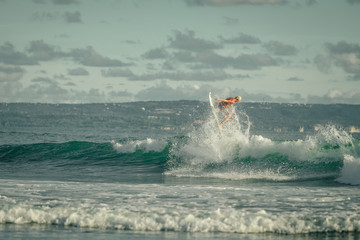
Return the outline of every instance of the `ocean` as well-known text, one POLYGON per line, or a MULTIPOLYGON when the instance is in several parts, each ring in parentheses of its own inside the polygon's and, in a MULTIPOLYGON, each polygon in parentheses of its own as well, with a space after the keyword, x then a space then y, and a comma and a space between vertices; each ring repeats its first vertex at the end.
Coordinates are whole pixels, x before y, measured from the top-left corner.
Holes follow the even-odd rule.
POLYGON ((100 104, 64 104, 0 103, 0 239, 234 239, 360 239, 360 105, 325 105, 261 103, 237 103, 232 117, 220 131, 216 125, 208 103, 199 101, 165 101, 100 104))

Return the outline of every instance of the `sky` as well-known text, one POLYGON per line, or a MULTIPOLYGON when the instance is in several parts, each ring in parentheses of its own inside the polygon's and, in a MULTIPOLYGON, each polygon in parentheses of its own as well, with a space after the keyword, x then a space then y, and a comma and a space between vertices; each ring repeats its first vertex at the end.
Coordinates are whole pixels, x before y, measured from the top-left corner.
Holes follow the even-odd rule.
POLYGON ((70 0, 0 0, 0 102, 77 103, 188 100, 206 101, 210 91, 216 96, 222 98, 241 95, 244 102, 267 102, 321 104, 337 103, 360 104, 360 0, 70 0))

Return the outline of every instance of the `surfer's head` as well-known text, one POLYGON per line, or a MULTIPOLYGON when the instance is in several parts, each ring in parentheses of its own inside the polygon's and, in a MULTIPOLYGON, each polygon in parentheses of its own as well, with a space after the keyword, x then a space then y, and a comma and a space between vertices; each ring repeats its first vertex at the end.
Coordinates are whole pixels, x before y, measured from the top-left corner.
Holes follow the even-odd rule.
POLYGON ((235 98, 239 103, 242 99, 241 96, 236 96, 235 98))

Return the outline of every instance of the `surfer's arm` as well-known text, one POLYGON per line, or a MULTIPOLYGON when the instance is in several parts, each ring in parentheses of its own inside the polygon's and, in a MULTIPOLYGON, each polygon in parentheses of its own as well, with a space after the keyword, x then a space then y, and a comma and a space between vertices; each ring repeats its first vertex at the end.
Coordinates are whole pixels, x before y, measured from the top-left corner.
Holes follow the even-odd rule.
POLYGON ((231 100, 223 99, 215 98, 215 100, 225 102, 233 102, 231 100))

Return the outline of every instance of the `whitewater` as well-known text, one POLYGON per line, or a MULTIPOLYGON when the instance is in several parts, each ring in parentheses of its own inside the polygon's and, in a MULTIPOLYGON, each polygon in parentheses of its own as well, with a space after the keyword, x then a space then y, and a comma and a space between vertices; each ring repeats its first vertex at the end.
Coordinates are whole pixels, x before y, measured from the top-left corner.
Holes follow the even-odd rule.
MULTIPOLYGON (((350 133, 347 128, 357 123, 348 119, 348 123, 331 121, 316 125, 316 130, 300 133, 291 129, 284 132, 272 131, 256 128, 261 123, 252 121, 251 111, 255 108, 234 108, 233 117, 220 132, 206 103, 196 102, 142 102, 144 103, 101 105, 97 104, 81 105, 2 104, 0 110, 1 121, 0 142, 0 239, 32 238, 62 239, 66 238, 83 239, 256 239, 329 239, 358 238, 360 227, 360 143, 358 135, 350 133)), ((277 106, 284 112, 292 111, 300 106, 277 106)), ((290 129, 295 120, 282 123, 282 129, 290 129)), ((265 119, 273 113, 267 112, 256 117, 265 119)), ((331 107, 323 105, 323 115, 331 107)), ((304 122, 298 119, 297 126, 303 126, 304 122)))

